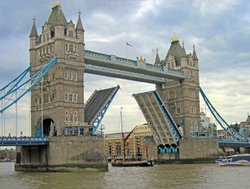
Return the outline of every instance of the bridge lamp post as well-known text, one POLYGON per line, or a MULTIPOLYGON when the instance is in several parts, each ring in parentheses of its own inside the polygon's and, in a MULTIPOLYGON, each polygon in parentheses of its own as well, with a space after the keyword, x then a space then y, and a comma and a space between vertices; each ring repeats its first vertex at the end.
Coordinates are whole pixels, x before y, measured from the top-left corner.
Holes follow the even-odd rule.
POLYGON ((123 162, 125 159, 125 142, 124 138, 123 125, 122 113, 123 107, 121 107, 120 110, 121 126, 122 140, 122 142, 123 154, 122 153, 123 157, 123 162))
MULTIPOLYGON (((17 108, 17 102, 15 103, 16 115, 16 138, 17 136, 17 129, 18 125, 17 127, 18 123, 17 119, 18 115, 18 111, 17 113, 18 109, 17 111, 18 106, 17 108)), ((17 100, 17 90, 15 93, 16 98, 17 100)))
POLYGON ((41 129, 42 139, 44 135, 43 134, 43 79, 42 77, 41 84, 41 129))
MULTIPOLYGON (((5 111, 1 112, 2 124, 1 122, 2 136, 6 135, 4 133, 4 112, 5 111)), ((3 106, 4 100, 3 98, 1 105, 1 109, 3 109, 4 105, 3 106)))

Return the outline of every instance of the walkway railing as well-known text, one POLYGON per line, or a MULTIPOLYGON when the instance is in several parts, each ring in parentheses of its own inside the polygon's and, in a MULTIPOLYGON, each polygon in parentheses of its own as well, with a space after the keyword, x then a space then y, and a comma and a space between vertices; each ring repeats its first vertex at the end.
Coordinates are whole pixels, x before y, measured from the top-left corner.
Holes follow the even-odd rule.
POLYGON ((19 137, 6 137, 2 136, 4 137, 0 137, 0 146, 23 146, 44 145, 48 145, 49 143, 49 137, 31 137, 25 137, 27 136, 19 137))

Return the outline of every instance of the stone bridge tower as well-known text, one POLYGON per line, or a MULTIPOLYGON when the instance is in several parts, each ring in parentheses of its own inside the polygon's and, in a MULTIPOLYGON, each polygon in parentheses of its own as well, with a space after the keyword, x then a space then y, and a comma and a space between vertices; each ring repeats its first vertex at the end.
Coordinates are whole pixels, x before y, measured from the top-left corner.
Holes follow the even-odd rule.
POLYGON ((157 54, 155 64, 162 64, 174 69, 177 68, 183 70, 185 74, 185 79, 180 81, 172 80, 166 80, 166 83, 163 85, 157 85, 156 88, 160 93, 162 98, 169 109, 171 113, 177 124, 181 126, 183 130, 184 138, 188 139, 192 137, 195 133, 199 131, 200 123, 200 116, 199 93, 199 67, 198 60, 194 46, 193 49, 193 53, 187 54, 184 47, 180 45, 178 38, 174 35, 172 39, 171 45, 167 53, 165 60, 160 60, 158 53, 157 54))
POLYGON ((51 123, 55 126, 58 135, 62 135, 66 126, 81 126, 84 122, 84 88, 83 84, 84 64, 84 31, 80 15, 80 11, 76 26, 70 19, 69 23, 66 19, 59 3, 54 3, 49 19, 44 23, 40 36, 37 32, 34 19, 30 35, 30 64, 32 67, 31 76, 37 71, 41 69, 44 65, 48 63, 51 58, 56 55, 58 57, 58 61, 44 78, 42 82, 31 91, 31 118, 32 136, 43 130, 43 136, 49 135, 51 123))

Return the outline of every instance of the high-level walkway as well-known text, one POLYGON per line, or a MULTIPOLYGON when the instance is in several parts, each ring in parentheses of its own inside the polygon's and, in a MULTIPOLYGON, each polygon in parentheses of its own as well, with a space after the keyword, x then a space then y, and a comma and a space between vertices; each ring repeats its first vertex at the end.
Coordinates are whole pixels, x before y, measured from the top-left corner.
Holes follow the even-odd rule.
POLYGON ((138 81, 157 84, 158 83, 164 83, 166 79, 175 79, 179 80, 185 78, 183 70, 177 69, 171 69, 166 66, 156 65, 146 63, 141 60, 133 60, 115 56, 116 55, 109 55, 92 51, 86 50, 85 49, 84 53, 85 73, 95 74, 118 78, 138 81))

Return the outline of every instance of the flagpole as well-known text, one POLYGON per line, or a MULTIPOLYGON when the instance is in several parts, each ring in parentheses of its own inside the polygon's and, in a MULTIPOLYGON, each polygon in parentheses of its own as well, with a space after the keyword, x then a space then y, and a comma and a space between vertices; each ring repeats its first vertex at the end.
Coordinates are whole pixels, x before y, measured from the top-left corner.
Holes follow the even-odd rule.
POLYGON ((154 64, 154 55, 155 53, 154 49, 152 49, 152 64, 154 64))
POLYGON ((133 46, 126 41, 126 61, 128 64, 128 51, 127 47, 130 46, 132 47, 133 46))
POLYGON ((128 61, 127 58, 127 54, 128 54, 127 50, 127 46, 128 46, 126 41, 126 61, 128 61))

